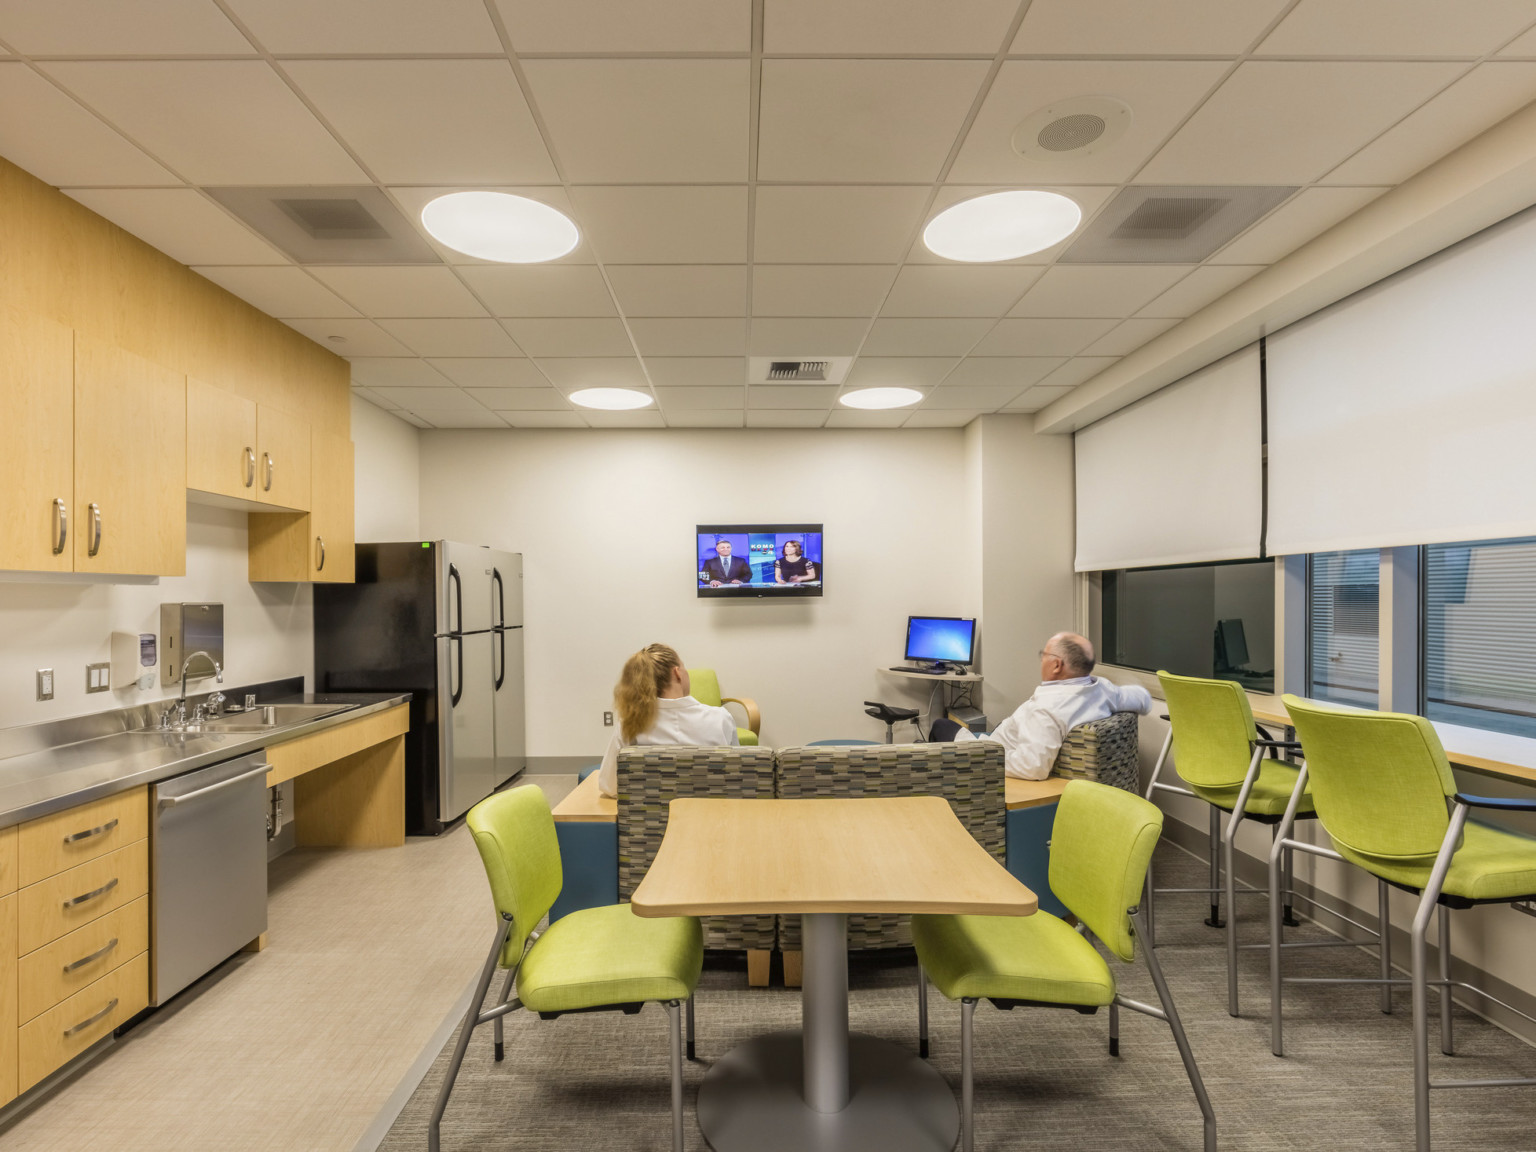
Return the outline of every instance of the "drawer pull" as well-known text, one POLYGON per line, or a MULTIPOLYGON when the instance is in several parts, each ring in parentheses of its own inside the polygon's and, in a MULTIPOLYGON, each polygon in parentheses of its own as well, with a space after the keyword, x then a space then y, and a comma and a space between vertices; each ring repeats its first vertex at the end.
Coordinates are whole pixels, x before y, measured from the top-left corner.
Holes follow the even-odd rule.
POLYGON ((90 892, 79 895, 63 902, 64 909, 68 909, 104 895, 117 886, 119 882, 118 878, 114 877, 101 887, 90 892))
POLYGON ((118 946, 119 940, 113 937, 103 948, 63 966, 64 973, 70 973, 105 956, 118 946))
POLYGON ((65 1029, 63 1033, 64 1037, 70 1037, 86 1029, 95 1024, 112 1012, 119 1004, 119 998, 113 998, 104 1008, 97 1013, 69 1028, 65 1029))
POLYGON ((98 836, 109 832, 119 825, 119 818, 115 818, 100 826, 65 836, 63 842, 67 844, 71 844, 98 836))

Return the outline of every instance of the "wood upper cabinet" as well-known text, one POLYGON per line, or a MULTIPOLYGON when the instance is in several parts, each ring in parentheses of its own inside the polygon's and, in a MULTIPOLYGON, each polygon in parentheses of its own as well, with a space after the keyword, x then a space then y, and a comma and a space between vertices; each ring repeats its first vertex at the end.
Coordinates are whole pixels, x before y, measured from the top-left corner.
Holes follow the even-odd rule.
POLYGON ((0 569, 43 571, 71 571, 75 564, 70 538, 81 523, 74 501, 74 436, 73 335, 70 329, 45 318, 8 309, 0 309, 0 412, 4 415, 0 457, 0 569))
POLYGON ((263 503, 290 510, 307 510, 312 508, 311 431, 307 421, 260 403, 256 411, 257 433, 257 472, 254 498, 263 503))
POLYGON ((70 528, 76 571, 123 574, 182 575, 185 571, 186 516, 186 377, 112 344, 76 333, 74 376, 74 491, 77 504, 70 528))
POLYGON ((187 383, 187 488, 237 499, 257 500, 257 403, 189 376, 187 383))
POLYGON ((355 557, 353 444, 347 436, 313 432, 311 511, 302 514, 254 513, 249 517, 249 579, 253 582, 352 582, 355 578, 355 557))

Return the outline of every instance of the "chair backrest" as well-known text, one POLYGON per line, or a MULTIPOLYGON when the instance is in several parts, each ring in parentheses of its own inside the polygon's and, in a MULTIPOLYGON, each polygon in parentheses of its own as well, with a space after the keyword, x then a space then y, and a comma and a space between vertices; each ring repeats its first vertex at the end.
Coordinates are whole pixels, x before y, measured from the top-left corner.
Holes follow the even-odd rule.
POLYGON ((1053 764, 1052 775, 1094 781, 1132 791, 1139 791, 1138 734, 1138 715, 1133 712, 1117 712, 1106 718, 1079 725, 1069 732, 1053 764))
POLYGON ((1283 699, 1303 748, 1315 810, 1328 835, 1359 854, 1395 860, 1432 860, 1439 850, 1448 826, 1447 798, 1457 787, 1439 737, 1428 720, 1414 715, 1329 708, 1286 694, 1283 699))
POLYGON ((1245 691, 1235 681, 1179 676, 1160 670, 1158 674, 1172 727, 1174 760, 1178 775, 1191 784, 1208 788, 1234 788, 1243 782, 1252 756, 1252 742, 1259 737, 1245 691))
POLYGON ((1068 783, 1059 802, 1051 837, 1049 883, 1053 894, 1123 961, 1133 961, 1136 947, 1128 910, 1140 905, 1148 865, 1164 824, 1162 811, 1136 794, 1093 782, 1074 780, 1068 783))
POLYGON ((715 707, 722 707, 722 697, 717 675, 713 669, 703 668, 688 668, 691 685, 690 695, 703 704, 715 707))
POLYGON ((497 913, 510 915, 514 923, 501 957, 501 967, 511 967, 522 953, 525 940, 550 909, 561 890, 563 880, 560 853, 550 807, 542 789, 535 785, 526 785, 494 794, 471 808, 466 819, 485 868, 497 913))

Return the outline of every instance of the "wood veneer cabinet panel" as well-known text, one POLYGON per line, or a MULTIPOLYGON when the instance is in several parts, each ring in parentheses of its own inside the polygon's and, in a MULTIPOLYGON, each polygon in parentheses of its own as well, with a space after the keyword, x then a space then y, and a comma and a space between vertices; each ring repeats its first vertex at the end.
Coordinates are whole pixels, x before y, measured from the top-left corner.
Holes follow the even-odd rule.
POLYGON ((140 787, 27 822, 18 828, 19 885, 28 886, 143 839, 148 833, 149 789, 140 787))
POLYGON ((258 462, 255 496, 261 502, 285 509, 303 511, 311 509, 311 429, 307 421, 266 404, 257 404, 258 462))
POLYGON ((257 404, 252 400, 193 378, 187 380, 187 488, 238 499, 254 499, 257 486, 257 404))
POLYGON ((17 847, 18 829, 14 826, 0 831, 0 896, 16 890, 19 885, 17 847))
POLYGON ((18 1088, 28 1089, 59 1067, 97 1042, 148 1005, 149 955, 144 952, 101 978, 54 1008, 21 1027, 18 1034, 18 1088))
POLYGON ((148 890, 148 840, 141 840, 120 850, 20 890, 18 894, 18 939, 21 954, 27 954, 146 894, 148 890))
POLYGON ((186 377, 120 347, 76 333, 75 346, 74 417, 74 488, 79 506, 72 530, 75 571, 124 574, 177 575, 185 574, 186 396, 186 377))
POLYGON ((18 1052, 17 911, 18 897, 13 894, 0 898, 0 1106, 16 1096, 18 1091, 18 1052))
POLYGON ((61 543, 61 511, 71 533, 79 526, 74 503, 73 336, 69 329, 48 319, 10 308, 0 308, 0 412, 4 416, 0 448, 0 568, 39 571, 72 571, 75 561, 67 539, 61 543))
POLYGON ((355 513, 354 446, 348 437, 316 433, 315 438, 315 467, 311 514, 314 539, 310 547, 311 579, 323 582, 353 582, 355 578, 355 513))
POLYGON ((111 971, 149 948, 149 896, 145 896, 105 915, 20 959, 18 963, 17 1019, 23 1024, 54 1007, 111 971))

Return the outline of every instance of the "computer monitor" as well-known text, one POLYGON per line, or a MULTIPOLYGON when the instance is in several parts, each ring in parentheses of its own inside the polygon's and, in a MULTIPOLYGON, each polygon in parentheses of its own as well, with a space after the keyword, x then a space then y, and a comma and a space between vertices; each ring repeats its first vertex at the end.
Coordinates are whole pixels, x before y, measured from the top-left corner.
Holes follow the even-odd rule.
POLYGON ((1230 671, 1242 669, 1248 664, 1250 657, 1246 643, 1244 624, 1240 618, 1218 620, 1216 631, 1216 663, 1218 671, 1230 671))
POLYGON ((909 616, 904 659, 945 664, 971 664, 974 658, 975 618, 909 616))

